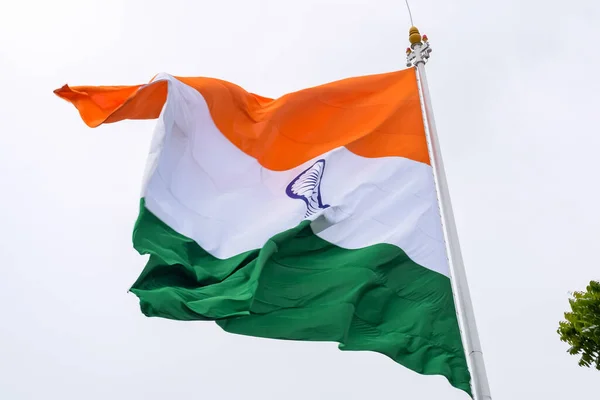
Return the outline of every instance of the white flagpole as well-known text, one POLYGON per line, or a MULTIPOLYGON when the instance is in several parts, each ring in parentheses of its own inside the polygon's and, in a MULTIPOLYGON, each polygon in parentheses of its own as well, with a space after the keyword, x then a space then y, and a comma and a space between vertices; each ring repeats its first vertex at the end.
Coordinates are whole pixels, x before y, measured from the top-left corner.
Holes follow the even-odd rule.
POLYGON ((465 349, 470 366, 472 378, 472 389, 475 400, 491 400, 491 396, 471 299, 470 295, 453 212, 433 113, 425 69, 425 64, 429 58, 431 51, 426 35, 422 37, 417 28, 413 26, 409 32, 409 39, 411 46, 407 51, 407 66, 416 68, 420 84, 420 88, 424 109, 427 135, 430 147, 430 152, 440 204, 442 218, 446 239, 446 245, 451 267, 451 274, 453 279, 454 293, 458 313, 462 323, 463 338, 465 343, 465 349))

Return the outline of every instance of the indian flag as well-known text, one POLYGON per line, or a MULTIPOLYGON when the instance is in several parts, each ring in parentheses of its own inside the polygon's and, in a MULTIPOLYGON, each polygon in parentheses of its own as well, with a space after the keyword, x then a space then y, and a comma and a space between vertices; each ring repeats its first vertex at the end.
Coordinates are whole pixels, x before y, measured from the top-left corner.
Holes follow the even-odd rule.
POLYGON ((181 320, 213 320, 227 332, 276 339, 338 342, 341 350, 366 350, 380 352, 418 373, 444 375, 452 385, 470 393, 470 378, 456 314, 432 167, 430 162, 415 69, 342 80, 288 94, 276 99, 261 97, 223 80, 201 77, 185 78, 159 74, 146 85, 102 87, 63 87, 54 93, 72 103, 90 128, 127 119, 158 119, 150 148, 141 195, 139 216, 133 231, 133 247, 142 254, 149 254, 148 264, 130 290, 138 296, 144 315, 181 320))

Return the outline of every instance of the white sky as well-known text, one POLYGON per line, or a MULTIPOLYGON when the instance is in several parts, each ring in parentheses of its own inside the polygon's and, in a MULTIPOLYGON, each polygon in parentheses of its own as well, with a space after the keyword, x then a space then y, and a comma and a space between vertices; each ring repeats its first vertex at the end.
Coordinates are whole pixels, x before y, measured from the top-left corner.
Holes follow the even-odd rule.
MULTIPOLYGON (((63 84, 143 84, 159 72, 188 76, 211 76, 229 80, 261 95, 275 97, 291 91, 337 79, 404 68, 409 23, 403 0, 221 0, 217 1, 191 0, 17 0, 3 2, 0 14, 0 332, 0 398, 10 400, 33 399, 213 399, 467 399, 440 377, 420 376, 378 354, 340 352, 335 344, 285 342, 230 335, 211 323, 181 322, 146 318, 140 313, 135 295, 126 293, 146 262, 131 247, 131 235, 153 122, 124 122, 91 130, 82 123, 75 109, 51 93, 63 84)), ((434 48, 428 70, 433 103, 492 392, 494 399, 588 399, 598 395, 600 372, 577 367, 577 357, 569 356, 555 331, 567 304, 568 292, 583 289, 589 280, 600 278, 600 214, 598 109, 600 58, 595 41, 600 37, 600 1, 527 1, 425 0, 412 2, 414 21, 429 36, 434 48)))

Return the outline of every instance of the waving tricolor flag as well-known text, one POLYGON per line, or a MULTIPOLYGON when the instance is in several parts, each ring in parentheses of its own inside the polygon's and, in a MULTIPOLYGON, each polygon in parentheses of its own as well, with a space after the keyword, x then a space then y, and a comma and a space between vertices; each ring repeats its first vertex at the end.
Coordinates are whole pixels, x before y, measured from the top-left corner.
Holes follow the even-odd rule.
POLYGON ((368 350, 380 352, 418 373, 445 375, 451 384, 470 393, 469 375, 454 304, 436 191, 426 139, 415 72, 414 68, 396 72, 342 80, 271 99, 252 94, 231 83, 212 78, 181 78, 160 74, 147 85, 108 87, 63 87, 54 93, 76 106, 83 120, 91 127, 127 119, 158 119, 148 159, 138 217, 133 236, 134 247, 142 254, 150 254, 148 264, 131 289, 139 298, 143 314, 179 320, 215 320, 226 332, 281 339, 339 342, 341 350, 368 350))

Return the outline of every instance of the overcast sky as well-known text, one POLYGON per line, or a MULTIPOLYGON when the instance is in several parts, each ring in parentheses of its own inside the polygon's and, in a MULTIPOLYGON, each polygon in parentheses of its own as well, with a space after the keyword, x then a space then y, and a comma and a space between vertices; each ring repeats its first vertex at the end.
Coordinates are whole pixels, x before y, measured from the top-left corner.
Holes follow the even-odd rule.
MULTIPOLYGON (((137 214, 141 180, 154 123, 128 121, 89 130, 72 107, 51 92, 64 84, 143 84, 160 72, 186 76, 210 76, 229 80, 255 93, 271 97, 345 77, 404 69, 409 21, 403 0, 51 0, 3 2, 0 14, 0 328, 0 398, 8 400, 40 399, 83 400, 128 399, 158 400, 171 399, 425 399, 464 400, 468 396, 448 384, 444 378, 418 375, 376 353, 340 352, 334 343, 295 343, 230 335, 211 323, 167 321, 142 316, 135 295, 126 293, 146 262, 131 247, 131 232, 137 214)), ((413 0, 414 23, 430 38, 434 51, 427 67, 431 93, 493 399, 592 399, 598 395, 600 372, 578 367, 555 332, 567 304, 568 292, 583 289, 591 279, 600 279, 600 186, 599 73, 600 1, 504 0, 413 0)))

